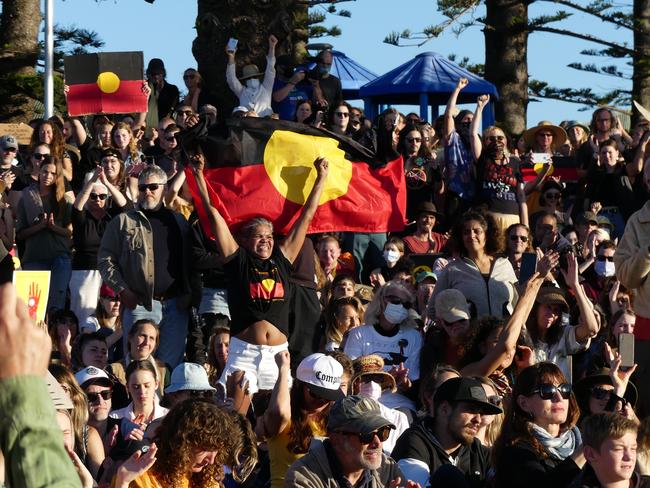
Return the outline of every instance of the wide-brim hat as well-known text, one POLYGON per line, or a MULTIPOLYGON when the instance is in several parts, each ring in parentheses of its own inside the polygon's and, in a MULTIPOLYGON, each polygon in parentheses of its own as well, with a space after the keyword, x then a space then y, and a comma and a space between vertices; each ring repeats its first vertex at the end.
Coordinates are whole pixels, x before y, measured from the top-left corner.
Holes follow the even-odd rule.
POLYGON ((547 305, 560 305, 565 313, 569 313, 569 306, 567 302, 561 289, 553 286, 543 286, 538 292, 536 299, 536 303, 547 305))
POLYGON ((242 75, 239 79, 242 81, 252 78, 263 76, 264 73, 260 72, 257 66, 253 64, 249 64, 244 66, 242 70, 242 75))
MULTIPOLYGON (((610 376, 610 368, 602 367, 578 381, 575 386, 576 395, 580 396, 585 395, 593 387, 597 385, 605 384, 614 386, 610 376)), ((636 387, 632 382, 628 382, 626 390, 623 396, 634 407, 638 398, 638 391, 636 387)))
POLYGON ((527 129, 523 134, 524 141, 529 148, 534 146, 537 133, 542 130, 547 130, 553 132, 553 146, 558 147, 565 143, 567 139, 567 134, 565 130, 558 126, 548 121, 541 121, 537 126, 527 129))
POLYGON ((387 390, 394 392, 396 391, 396 383, 394 377, 383 369, 384 367, 384 359, 377 355, 367 355, 365 356, 361 356, 353 361, 353 367, 354 373, 351 382, 354 388, 355 382, 360 382, 364 376, 371 375, 381 379, 380 384, 382 388, 382 391, 387 390))

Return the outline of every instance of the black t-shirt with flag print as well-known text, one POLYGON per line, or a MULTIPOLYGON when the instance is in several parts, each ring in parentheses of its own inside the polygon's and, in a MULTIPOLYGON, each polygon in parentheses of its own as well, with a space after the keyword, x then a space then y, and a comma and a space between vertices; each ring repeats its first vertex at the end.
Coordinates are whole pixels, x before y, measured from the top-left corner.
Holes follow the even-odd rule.
POLYGON ((291 289, 290 277, 292 266, 279 248, 274 248, 271 257, 265 260, 254 257, 241 246, 234 256, 224 264, 224 269, 229 278, 228 301, 231 318, 231 335, 236 336, 252 324, 258 321, 265 320, 272 324, 288 337, 289 330, 289 318, 291 289))

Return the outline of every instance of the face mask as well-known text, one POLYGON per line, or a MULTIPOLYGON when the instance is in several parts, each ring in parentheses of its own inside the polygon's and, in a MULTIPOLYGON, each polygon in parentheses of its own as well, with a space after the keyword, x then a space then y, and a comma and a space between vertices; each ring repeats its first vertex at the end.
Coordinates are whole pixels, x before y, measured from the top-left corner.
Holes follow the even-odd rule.
POLYGON ((382 388, 380 384, 372 381, 370 382, 362 382, 359 387, 359 395, 363 397, 371 398, 375 400, 379 400, 382 392, 382 388))
POLYGON ((319 70, 322 75, 328 75, 330 71, 330 67, 329 66, 319 65, 319 70))
POLYGON ((258 79, 254 78, 252 79, 246 80, 246 86, 252 89, 258 89, 260 85, 260 81, 258 79))
POLYGON ((397 251, 391 250, 387 250, 383 252, 383 256, 386 262, 389 263, 394 263, 398 261, 400 257, 400 253, 397 251))
POLYGON ((601 277, 611 277, 615 275, 615 263, 608 261, 596 261, 594 268, 597 275, 601 277))
POLYGON ((385 309, 383 314, 385 319, 392 324, 398 324, 404 321, 408 316, 408 311, 403 305, 399 304, 388 303, 385 309))

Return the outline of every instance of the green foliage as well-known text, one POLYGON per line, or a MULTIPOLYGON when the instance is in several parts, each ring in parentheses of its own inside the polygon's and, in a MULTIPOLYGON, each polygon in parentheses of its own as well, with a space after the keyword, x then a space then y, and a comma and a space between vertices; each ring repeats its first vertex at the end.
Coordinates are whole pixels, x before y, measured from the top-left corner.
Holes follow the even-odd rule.
MULTIPOLYGON (((10 74, 0 75, 0 100, 19 100, 21 99, 44 100, 44 81, 42 73, 37 73, 25 75, 10 74)), ((67 110, 65 97, 63 93, 63 76, 59 73, 55 72, 54 81, 54 104, 55 112, 64 114, 67 110)))
MULTIPOLYGON (((336 37, 340 36, 342 32, 340 28, 335 25, 328 28, 320 24, 326 20, 328 15, 336 15, 342 17, 350 18, 352 13, 348 10, 339 10, 335 4, 348 1, 356 1, 354 0, 313 0, 307 3, 310 8, 306 24, 308 28, 308 35, 310 39, 320 38, 327 36, 336 37), (324 4, 329 4, 326 8, 324 4)), ((295 23, 299 25, 300 21, 295 23)))
MULTIPOLYGON (((54 52, 53 61, 54 69, 61 72, 63 71, 63 57, 72 55, 83 54, 100 49, 104 46, 104 42, 95 31, 79 28, 74 25, 70 26, 63 26, 55 25, 53 30, 54 32, 54 52)), ((44 42, 40 41, 40 47, 39 66, 44 67, 44 42)))
POLYGON ((478 63, 471 63, 468 57, 464 57, 459 60, 455 54, 451 54, 446 57, 451 61, 454 62, 463 68, 481 77, 484 77, 485 69, 485 65, 478 63))
POLYGON ((529 94, 533 97, 552 99, 585 105, 584 110, 589 110, 596 106, 603 105, 628 105, 632 93, 628 90, 615 90, 602 94, 595 94, 591 88, 582 88, 578 89, 572 88, 564 88, 552 87, 547 83, 539 80, 529 79, 529 94))
POLYGON ((631 79, 630 75, 624 73, 619 70, 617 66, 613 65, 605 66, 598 66, 592 63, 584 64, 576 62, 577 63, 570 63, 568 67, 581 71, 612 76, 619 78, 626 79, 631 79))

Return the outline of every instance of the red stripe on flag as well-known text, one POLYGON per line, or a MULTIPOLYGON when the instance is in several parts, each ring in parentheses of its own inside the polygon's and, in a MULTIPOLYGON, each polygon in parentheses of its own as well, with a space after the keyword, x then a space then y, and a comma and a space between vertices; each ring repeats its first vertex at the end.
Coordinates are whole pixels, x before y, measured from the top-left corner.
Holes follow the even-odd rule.
MULTIPOLYGON (((377 232, 398 231, 404 229, 406 204, 406 190, 404 181, 403 160, 399 158, 378 169, 373 169, 366 163, 352 163, 353 173, 346 194, 319 206, 308 232, 313 233, 340 231, 363 232, 377 232)), ((211 201, 231 227, 236 228, 238 224, 255 217, 263 216, 272 221, 278 234, 286 234, 299 215, 302 205, 290 201, 278 192, 270 180, 262 164, 237 167, 226 167, 204 170, 211 201)), ((200 202, 192 171, 186 170, 187 179, 196 204, 200 202)), ((196 210, 207 232, 209 228, 205 211, 199 203, 196 210)))
POLYGON ((70 85, 67 99, 68 113, 72 116, 84 115, 102 113, 133 113, 146 112, 148 103, 147 97, 142 91, 143 80, 121 80, 120 85, 117 91, 110 94, 102 92, 96 83, 70 85))

